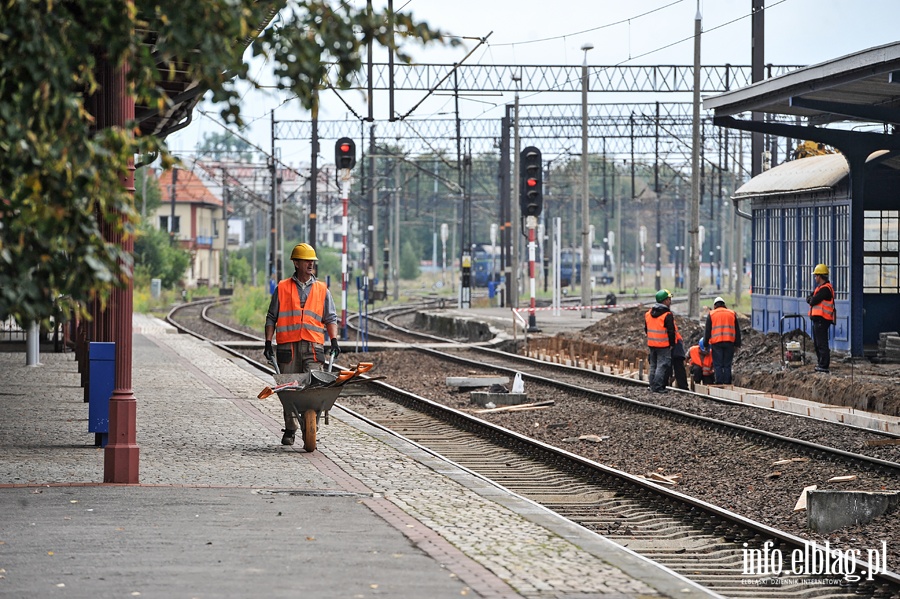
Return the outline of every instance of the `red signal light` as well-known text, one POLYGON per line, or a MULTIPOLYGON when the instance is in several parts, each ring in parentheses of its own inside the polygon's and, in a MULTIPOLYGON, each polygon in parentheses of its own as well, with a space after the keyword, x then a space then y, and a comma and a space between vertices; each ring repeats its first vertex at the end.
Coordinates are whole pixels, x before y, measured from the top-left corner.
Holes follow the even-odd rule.
POLYGON ((526 185, 529 187, 535 187, 537 184, 537 180, 533 178, 528 178, 526 181, 526 185))
POLYGON ((343 143, 340 147, 341 152, 345 152, 345 153, 350 151, 350 145, 345 143, 344 145, 343 143))

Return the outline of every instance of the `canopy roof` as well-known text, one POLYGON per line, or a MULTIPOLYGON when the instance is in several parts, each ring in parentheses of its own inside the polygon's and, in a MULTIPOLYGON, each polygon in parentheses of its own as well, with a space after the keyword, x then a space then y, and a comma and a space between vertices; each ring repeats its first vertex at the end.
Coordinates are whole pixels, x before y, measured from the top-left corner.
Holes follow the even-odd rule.
POLYGON ((704 99, 704 107, 714 110, 716 117, 730 116, 749 111, 806 117, 812 125, 844 120, 891 123, 900 123, 900 41, 862 51, 827 62, 807 67, 739 89, 704 99))

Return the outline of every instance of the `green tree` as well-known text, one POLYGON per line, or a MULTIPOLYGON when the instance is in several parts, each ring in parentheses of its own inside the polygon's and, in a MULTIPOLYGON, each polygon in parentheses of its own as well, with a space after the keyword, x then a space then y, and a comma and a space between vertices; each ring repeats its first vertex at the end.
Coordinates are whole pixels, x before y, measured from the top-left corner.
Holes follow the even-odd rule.
MULTIPOLYGON (((228 270, 229 278, 240 284, 249 284, 251 280, 251 267, 247 259, 241 256, 230 257, 228 263, 228 270)), ((232 281, 228 281, 229 285, 232 281)))
POLYGON ((418 278, 420 274, 420 262, 419 253, 414 247, 411 241, 408 240, 403 243, 400 258, 400 277, 405 280, 414 280, 418 278))
POLYGON ((298 0, 283 9, 272 27, 273 10, 288 3, 247 0, 195 0, 187 10, 181 0, 137 0, 118 2, 32 0, 28 2, 5 2, 0 13, 0 151, 0 314, 12 314, 22 322, 44 320, 52 314, 54 301, 61 294, 69 295, 84 313, 91 299, 106 299, 113 286, 127 284, 134 262, 121 243, 105 240, 101 223, 107 223, 124 236, 132 236, 137 218, 133 196, 120 182, 136 157, 161 153, 164 167, 173 164, 159 137, 135 137, 135 124, 97 129, 102 73, 127 72, 127 90, 137 105, 163 111, 169 102, 165 85, 177 75, 210 92, 227 122, 240 123, 240 96, 234 78, 257 84, 242 57, 248 42, 253 56, 265 56, 273 69, 278 87, 292 92, 306 108, 314 108, 317 90, 330 86, 347 88, 351 75, 361 68, 361 50, 371 41, 397 49, 396 36, 428 41, 440 38, 440 34, 404 13, 388 15, 333 0, 298 0))
POLYGON ((190 262, 190 253, 180 248, 172 246, 168 234, 149 225, 142 225, 136 238, 134 250, 134 258, 136 265, 136 277, 149 279, 156 278, 161 279, 162 285, 167 288, 174 288, 183 278, 190 262))

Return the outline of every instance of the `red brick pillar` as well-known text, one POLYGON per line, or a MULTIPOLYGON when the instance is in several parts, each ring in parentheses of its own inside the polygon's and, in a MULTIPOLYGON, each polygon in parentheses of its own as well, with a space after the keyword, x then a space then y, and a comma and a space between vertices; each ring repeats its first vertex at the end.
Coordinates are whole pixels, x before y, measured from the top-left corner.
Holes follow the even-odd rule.
MULTIPOLYGON (((113 289, 108 308, 111 337, 115 344, 115 382, 109 408, 109 434, 104 456, 104 482, 137 484, 139 480, 139 448, 136 442, 136 400, 132 388, 132 341, 133 279, 129 277, 124 287, 113 289)), ((107 84, 101 93, 103 97, 101 111, 108 119, 104 126, 123 126, 134 118, 134 99, 127 91, 126 76, 127 68, 117 68, 112 65, 104 64, 100 67, 107 84)), ((129 254, 133 253, 134 241, 132 237, 110 227, 110 242, 120 244, 123 250, 129 254)), ((134 169, 132 161, 126 173, 120 174, 124 187, 134 195, 134 169)))

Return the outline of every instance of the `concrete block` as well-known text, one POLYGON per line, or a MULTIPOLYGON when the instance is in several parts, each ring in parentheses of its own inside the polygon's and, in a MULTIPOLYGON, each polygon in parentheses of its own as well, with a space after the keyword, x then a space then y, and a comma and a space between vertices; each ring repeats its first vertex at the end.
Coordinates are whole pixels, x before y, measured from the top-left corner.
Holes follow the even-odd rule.
POLYGON ((483 407, 492 402, 495 406, 508 405, 518 405, 527 403, 527 393, 494 393, 479 391, 472 391, 470 394, 470 402, 479 405, 483 407))
POLYGON ((749 394, 744 396, 743 402, 747 404, 759 407, 770 408, 774 408, 774 399, 768 394, 749 394))
POLYGON ((714 385, 709 387, 709 395, 712 397, 716 397, 736 401, 741 401, 742 395, 740 388, 729 385, 714 385))
POLYGON ((849 413, 849 408, 842 409, 838 408, 832 409, 828 406, 816 406, 810 408, 809 415, 812 417, 823 420, 833 422, 844 423, 844 416, 849 413))
POLYGON ((876 492, 856 491, 815 490, 808 492, 807 504, 808 524, 809 529, 820 534, 828 534, 843 527, 865 524, 882 515, 896 509, 900 502, 900 491, 882 491, 876 492))
POLYGON ((469 388, 489 387, 494 384, 508 385, 510 381, 509 377, 501 376, 479 375, 471 375, 469 376, 452 376, 446 377, 446 384, 448 387, 469 388))

